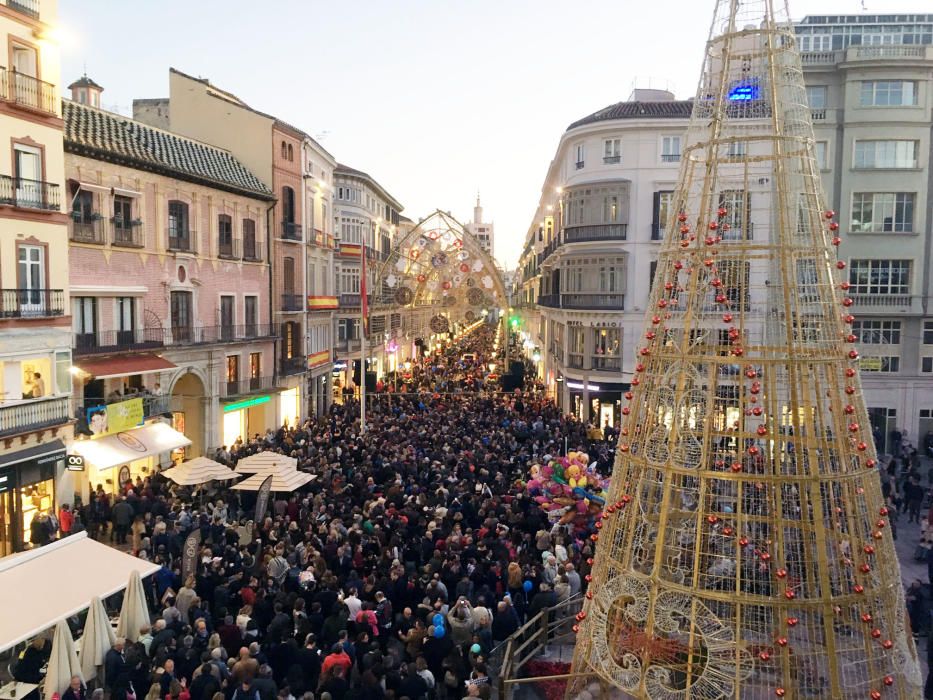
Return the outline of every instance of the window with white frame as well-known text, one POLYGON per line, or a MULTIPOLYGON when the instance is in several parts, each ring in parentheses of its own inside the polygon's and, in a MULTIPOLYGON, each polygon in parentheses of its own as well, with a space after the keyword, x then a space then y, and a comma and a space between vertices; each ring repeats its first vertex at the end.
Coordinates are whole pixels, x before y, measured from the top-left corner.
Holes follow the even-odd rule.
POLYGON ((719 230, 723 240, 745 240, 753 238, 750 223, 750 195, 747 191, 739 189, 724 190, 720 193, 718 206, 725 209, 726 213, 721 223, 726 225, 719 230))
POLYGON ((829 34, 814 34, 810 35, 802 35, 797 38, 800 52, 821 52, 830 51, 832 47, 832 36, 829 34))
POLYGON ((849 272, 850 293, 854 295, 908 295, 910 291, 911 260, 856 259, 850 261, 849 272))
POLYGON ((745 157, 747 153, 747 144, 743 141, 731 141, 727 147, 727 157, 731 159, 740 159, 745 157))
POLYGON ((592 369, 617 370, 621 368, 621 358, 620 353, 622 332, 620 328, 593 328, 592 369))
POLYGON ((608 139, 604 140, 604 155, 603 159, 605 164, 615 164, 620 162, 621 158, 621 141, 618 137, 614 139, 608 139))
POLYGON ((922 340, 921 372, 926 373, 933 373, 933 321, 923 321, 922 340))
POLYGON ((856 140, 854 147, 854 167, 867 169, 878 168, 917 168, 918 141, 912 140, 856 140))
POLYGON ((356 267, 344 267, 340 269, 339 278, 339 289, 342 294, 360 294, 360 268, 356 267))
POLYGON ((906 233, 913 232, 915 193, 899 192, 895 193, 853 193, 852 213, 850 223, 852 232, 899 232, 906 233))
POLYGON ((827 100, 827 86, 823 85, 808 85, 806 88, 806 94, 808 105, 811 110, 820 110, 826 108, 827 100))
POLYGON ((681 156, 681 136, 677 135, 668 135, 662 136, 661 145, 661 161, 670 163, 679 161, 681 156))
POLYGON ((581 169, 584 167, 585 159, 585 143, 578 143, 575 147, 575 165, 577 169, 581 169))
POLYGON ((822 170, 826 170, 829 169, 828 162, 828 141, 816 141, 814 145, 815 147, 815 155, 818 167, 822 170))
POLYGON ((918 102, 917 85, 916 81, 894 80, 880 80, 876 81, 862 81, 860 91, 860 102, 861 106, 883 107, 888 106, 916 106, 918 102))
POLYGON ((569 367, 576 368, 583 368, 583 357, 585 349, 585 329, 581 326, 568 326, 567 339, 568 343, 567 350, 568 354, 567 361, 569 367))
POLYGON ((852 322, 852 334, 856 336, 856 342, 862 345, 900 345, 901 337, 901 321, 897 320, 856 320, 852 322))

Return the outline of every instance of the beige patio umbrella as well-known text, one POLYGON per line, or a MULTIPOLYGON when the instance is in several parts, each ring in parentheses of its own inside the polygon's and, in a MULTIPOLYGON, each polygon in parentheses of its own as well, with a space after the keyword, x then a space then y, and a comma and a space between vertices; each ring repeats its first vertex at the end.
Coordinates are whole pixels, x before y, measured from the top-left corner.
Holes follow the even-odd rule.
POLYGON ((74 641, 66 621, 62 619, 57 623, 54 634, 52 648, 47 670, 43 685, 45 698, 51 698, 54 693, 62 694, 68 688, 72 676, 77 675, 83 678, 74 645, 74 641))
POLYGON ((297 459, 275 452, 269 451, 265 451, 240 459, 237 463, 235 470, 239 474, 259 473, 278 468, 297 469, 297 459))
POLYGON ((258 491, 268 475, 272 475, 273 479, 271 486, 271 492, 293 492, 305 484, 315 479, 316 475, 292 469, 280 469, 265 470, 255 474, 232 487, 235 490, 258 491))
POLYGON ((81 649, 79 655, 81 673, 86 682, 98 676, 98 668, 103 666, 106 653, 112 647, 116 637, 109 619, 100 598, 96 596, 91 600, 83 635, 81 639, 81 649))
POLYGON ((150 617, 139 571, 131 571, 129 582, 124 595, 116 636, 125 638, 129 642, 134 642, 138 640, 141 627, 150 625, 150 617))
POLYGON ((198 457, 163 472, 163 476, 182 486, 190 486, 202 484, 215 480, 228 480, 237 478, 238 474, 224 465, 205 457, 198 457))

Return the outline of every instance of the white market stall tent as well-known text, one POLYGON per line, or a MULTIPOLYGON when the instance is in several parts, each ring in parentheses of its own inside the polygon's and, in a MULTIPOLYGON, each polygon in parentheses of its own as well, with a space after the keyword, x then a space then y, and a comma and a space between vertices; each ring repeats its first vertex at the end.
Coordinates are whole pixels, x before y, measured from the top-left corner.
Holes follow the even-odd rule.
POLYGON ((16 609, 14 614, 7 613, 0 616, 0 651, 4 651, 53 627, 58 621, 74 615, 88 608, 93 597, 105 598, 125 589, 134 570, 143 578, 159 570, 160 566, 132 556, 90 539, 84 531, 40 548, 0 559, 0 598, 16 609))

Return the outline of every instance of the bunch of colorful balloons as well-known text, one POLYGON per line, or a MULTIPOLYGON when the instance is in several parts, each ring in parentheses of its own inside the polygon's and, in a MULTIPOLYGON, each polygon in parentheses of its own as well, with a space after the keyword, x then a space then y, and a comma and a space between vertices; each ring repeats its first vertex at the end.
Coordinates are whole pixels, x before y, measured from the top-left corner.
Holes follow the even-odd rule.
POLYGON ((602 476, 595 470, 596 462, 590 463, 588 454, 581 452, 569 452, 566 456, 546 457, 544 463, 532 465, 526 487, 528 493, 548 515, 549 520, 564 525, 572 523, 582 527, 590 517, 597 515, 605 504, 605 493, 609 485, 609 479, 602 476))

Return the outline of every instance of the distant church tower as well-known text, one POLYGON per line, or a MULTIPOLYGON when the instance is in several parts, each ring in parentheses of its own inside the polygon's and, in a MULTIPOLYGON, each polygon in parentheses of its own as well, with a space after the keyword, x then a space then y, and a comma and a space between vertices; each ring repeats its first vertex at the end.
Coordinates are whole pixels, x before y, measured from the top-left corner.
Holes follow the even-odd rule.
POLYGON ((473 221, 464 227, 479 241, 482 248, 492 256, 494 253, 494 224, 490 222, 483 222, 483 208, 480 201, 480 196, 477 192, 476 203, 474 208, 473 221))

